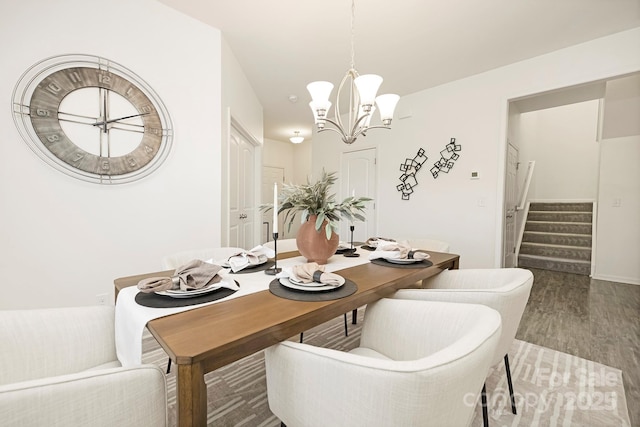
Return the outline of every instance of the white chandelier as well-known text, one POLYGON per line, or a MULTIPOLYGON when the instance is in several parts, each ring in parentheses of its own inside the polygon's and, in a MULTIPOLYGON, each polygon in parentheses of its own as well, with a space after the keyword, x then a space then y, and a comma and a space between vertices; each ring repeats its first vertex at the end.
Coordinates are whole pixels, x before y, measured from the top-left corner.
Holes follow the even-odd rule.
POLYGON ((351 13, 351 64, 349 69, 339 85, 335 105, 335 119, 328 119, 328 113, 332 104, 329 100, 334 84, 324 81, 318 81, 308 84, 307 88, 312 98, 310 105, 319 132, 329 130, 340 134, 342 141, 347 144, 352 144, 360 134, 366 137, 366 132, 370 129, 380 128, 389 129, 399 96, 394 94, 387 94, 375 96, 383 80, 381 76, 371 74, 359 75, 355 68, 354 35, 355 0, 352 0, 351 13), (349 91, 349 109, 346 123, 343 122, 340 107, 341 96, 346 87, 349 91), (371 118, 376 109, 374 102, 378 108, 382 125, 370 126, 371 118), (326 127, 327 122, 334 127, 326 127))

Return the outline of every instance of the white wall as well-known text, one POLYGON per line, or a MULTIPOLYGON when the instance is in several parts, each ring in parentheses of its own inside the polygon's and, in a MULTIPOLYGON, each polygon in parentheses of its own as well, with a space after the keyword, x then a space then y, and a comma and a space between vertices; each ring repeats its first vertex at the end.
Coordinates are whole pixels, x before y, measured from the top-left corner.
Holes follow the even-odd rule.
MULTIPOLYGON (((263 166, 282 168, 284 171, 284 183, 305 184, 311 169, 311 141, 305 141, 300 144, 293 144, 288 142, 266 139, 264 144, 263 157, 263 166)), ((300 216, 298 214, 289 232, 288 226, 283 227, 281 238, 295 238, 300 225, 299 220, 300 216)))
MULTIPOLYGON (((255 144, 254 157, 255 172, 254 189, 261 189, 261 178, 260 167, 262 163, 263 141, 263 109, 252 87, 230 47, 223 37, 221 54, 222 66, 222 124, 221 128, 222 136, 222 166, 219 172, 222 182, 222 194, 219 207, 221 215, 221 243, 224 247, 229 244, 229 222, 228 218, 230 201, 230 196, 227 191, 230 186, 229 160, 230 140, 229 136, 231 132, 232 120, 242 133, 248 135, 247 141, 255 144)), ((254 195, 255 211, 251 214, 251 218, 258 218, 260 214, 258 210, 260 203, 260 192, 255 190, 254 195)), ((254 221, 254 242, 260 241, 261 221, 254 221)))
POLYGON ((526 166, 531 159, 536 162, 528 197, 530 200, 543 201, 595 201, 598 195, 599 145, 596 140, 598 119, 599 100, 588 101, 535 111, 522 114, 519 121, 520 130, 513 140, 519 149, 519 160, 522 166, 522 175, 526 174, 526 166))
POLYGON ((330 170, 339 170, 340 153, 358 147, 377 146, 379 155, 378 180, 378 234, 387 236, 402 235, 428 236, 450 242, 452 251, 460 254, 462 268, 501 266, 502 219, 508 100, 633 72, 640 70, 640 27, 575 46, 403 97, 397 107, 408 118, 394 120, 393 130, 374 130, 350 147, 338 141, 334 134, 327 132, 313 136, 313 169, 316 174, 323 166, 330 170), (399 165, 407 158, 412 158, 419 147, 426 148, 429 167, 452 136, 462 145, 461 156, 451 172, 434 179, 429 176, 428 168, 418 174, 419 183, 409 201, 402 201, 396 187, 400 174, 399 165), (480 179, 470 180, 471 171, 478 171, 480 179))
POLYGON ((0 116, 3 139, 0 149, 0 269, 6 273, 0 305, 0 309, 84 305, 96 303, 96 294, 109 294, 108 301, 113 299, 113 280, 118 277, 158 270, 162 255, 181 249, 219 245, 220 239, 220 127, 221 107, 220 32, 152 0, 112 0, 108 2, 93 0, 60 0, 53 2, 25 0, 19 2, 0 2, 0 56, 4 58, 0 73, 0 99, 6 100, 0 116), (47 57, 70 53, 96 54, 120 63, 145 79, 162 98, 173 120, 174 130, 173 148, 166 162, 151 175, 135 183, 109 187, 79 181, 51 168, 31 152, 16 130, 9 108, 12 90, 22 73, 33 64, 47 57))
POLYGON ((640 285, 640 225, 640 147, 640 135, 605 140, 601 141, 601 170, 599 184, 599 201, 597 215, 597 234, 594 278, 640 285))

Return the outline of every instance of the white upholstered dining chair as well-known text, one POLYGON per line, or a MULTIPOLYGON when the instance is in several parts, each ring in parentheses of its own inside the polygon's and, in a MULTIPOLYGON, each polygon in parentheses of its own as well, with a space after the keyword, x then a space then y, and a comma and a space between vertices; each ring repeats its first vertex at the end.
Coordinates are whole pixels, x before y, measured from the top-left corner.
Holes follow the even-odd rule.
POLYGON ((447 242, 435 239, 425 238, 409 238, 407 239, 396 239, 399 241, 407 241, 410 246, 415 249, 422 249, 427 251, 444 252, 450 252, 450 244, 447 242))
MULTIPOLYGON (((277 240, 277 247, 279 253, 284 252, 297 251, 297 244, 295 238, 291 238, 289 239, 281 239, 277 240)), ((262 245, 271 249, 274 249, 275 245, 273 240, 270 240, 262 245)))
POLYGON ((0 424, 4 427, 46 426, 51 427, 86 426, 104 427, 119 426, 167 426, 167 393, 164 373, 154 365, 142 365, 125 368, 121 367, 116 355, 114 331, 114 306, 96 306, 30 310, 0 311, 0 424))
MULTIPOLYGON (((424 289, 403 289, 396 292, 392 298, 416 300, 480 304, 493 308, 500 313, 502 320, 502 330, 501 337, 492 360, 492 366, 504 360, 512 408, 512 412, 516 415, 516 409, 508 355, 508 351, 514 339, 530 294, 533 283, 533 275, 529 270, 518 268, 501 268, 499 269, 470 269, 446 270, 437 275, 423 281, 424 289)), ((488 426, 488 415, 485 401, 483 411, 484 425, 488 426)))
POLYGON ((244 250, 244 249, 237 247, 218 247, 216 248, 208 248, 189 250, 173 253, 162 258, 162 268, 166 270, 175 269, 183 265, 192 260, 197 259, 204 261, 210 260, 219 261, 224 260, 237 253, 244 250))
POLYGON ((350 352, 346 352, 286 341, 265 349, 265 359, 269 408, 288 427, 340 426, 357 425, 372 427, 407 426, 466 426, 470 424, 478 398, 500 336, 500 316, 494 309, 478 305, 383 299, 366 306, 360 346, 350 352))

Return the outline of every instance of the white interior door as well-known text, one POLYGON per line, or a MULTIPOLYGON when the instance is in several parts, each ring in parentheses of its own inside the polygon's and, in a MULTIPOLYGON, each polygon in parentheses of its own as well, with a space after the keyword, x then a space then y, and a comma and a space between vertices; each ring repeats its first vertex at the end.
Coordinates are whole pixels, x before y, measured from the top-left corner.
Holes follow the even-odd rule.
MULTIPOLYGON (((273 191, 274 183, 278 183, 278 190, 281 191, 284 180, 284 168, 278 167, 262 166, 262 197, 261 204, 269 204, 273 203, 273 191)), ((260 239, 262 243, 272 240, 273 226, 273 211, 272 211, 262 213, 262 223, 260 239)), ((290 237, 286 229, 283 225, 282 218, 279 217, 278 226, 279 234, 278 238, 281 239, 290 237)))
POLYGON ((504 220, 503 247, 503 267, 508 268, 517 266, 515 255, 516 235, 516 207, 518 202, 517 197, 517 173, 518 149, 509 143, 508 146, 505 185, 505 204, 504 208, 505 216, 504 220))
POLYGON ((255 147, 233 126, 230 133, 229 165, 229 237, 228 241, 229 246, 249 249, 255 246, 254 232, 255 228, 256 215, 255 174, 255 147))
MULTIPOLYGON (((354 225, 355 227, 353 237, 353 241, 364 242, 369 238, 375 236, 377 232, 376 216, 376 205, 375 201, 376 195, 377 170, 376 166, 376 148, 367 149, 343 153, 342 156, 340 180, 341 180, 341 200, 353 194, 357 197, 369 197, 374 200, 368 203, 365 212, 366 222, 357 221, 354 225)), ((346 221, 340 221, 340 240, 346 242, 351 241, 351 233, 349 229, 350 224, 346 221)))

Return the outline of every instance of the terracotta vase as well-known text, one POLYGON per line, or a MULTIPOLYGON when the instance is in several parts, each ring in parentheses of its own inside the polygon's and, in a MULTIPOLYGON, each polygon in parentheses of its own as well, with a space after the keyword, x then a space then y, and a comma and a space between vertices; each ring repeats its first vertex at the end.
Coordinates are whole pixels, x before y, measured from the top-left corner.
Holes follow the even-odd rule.
POLYGON ((315 228, 316 215, 310 215, 307 221, 301 225, 297 234, 296 239, 297 247, 300 254, 306 258, 308 262, 315 262, 319 264, 326 264, 328 260, 336 251, 339 244, 339 237, 336 233, 332 233, 331 238, 327 240, 325 229, 327 223, 326 219, 318 232, 315 228))

